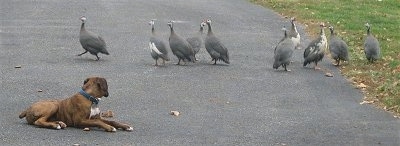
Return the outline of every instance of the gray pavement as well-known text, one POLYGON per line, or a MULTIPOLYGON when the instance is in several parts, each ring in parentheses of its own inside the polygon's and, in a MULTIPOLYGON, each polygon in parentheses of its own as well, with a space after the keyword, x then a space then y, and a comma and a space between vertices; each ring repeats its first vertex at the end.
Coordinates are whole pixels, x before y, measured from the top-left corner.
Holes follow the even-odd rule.
MULTIPOLYGON (((289 26, 289 20, 282 18, 275 12, 242 0, 148 0, 144 1, 114 0, 68 0, 63 1, 57 0, 2 0, 0 4, 0 66, 1 70, 0 99, 0 145, 70 145, 74 144, 87 145, 400 145, 400 121, 388 113, 369 105, 360 105, 363 95, 348 83, 326 57, 321 64, 335 75, 332 79, 325 77, 323 73, 302 67, 302 56, 303 50, 295 51, 294 63, 289 66, 292 72, 277 71, 272 69, 273 57, 273 48, 282 37, 281 26, 289 26), (134 132, 118 131, 114 133, 107 133, 99 129, 86 132, 81 129, 71 128, 56 130, 37 128, 18 118, 18 114, 32 103, 40 100, 65 98, 77 92, 85 78, 90 76, 102 76, 108 80, 110 96, 100 102, 101 110, 111 110, 116 114, 113 119, 134 125, 134 132), (172 60, 164 67, 153 67, 154 62, 147 47, 150 34, 149 20, 157 18, 156 29, 167 41, 169 34, 167 23, 170 19, 187 22, 174 25, 176 32, 185 37, 191 36, 197 31, 200 20, 212 17, 214 32, 230 51, 231 65, 209 65, 210 59, 204 49, 200 53, 199 62, 185 66, 176 66, 177 58, 170 53, 172 60), (103 36, 108 45, 111 56, 100 55, 100 61, 94 61, 95 57, 91 55, 75 56, 83 51, 78 40, 78 36, 81 23, 79 19, 84 14, 87 18, 87 29, 103 36), (177 117, 169 115, 170 110, 177 110, 182 113, 177 117), (19 64, 22 68, 13 68, 19 64)), ((304 39, 303 46, 307 45, 308 39, 304 39)), ((300 32, 305 37, 302 26, 300 32)))

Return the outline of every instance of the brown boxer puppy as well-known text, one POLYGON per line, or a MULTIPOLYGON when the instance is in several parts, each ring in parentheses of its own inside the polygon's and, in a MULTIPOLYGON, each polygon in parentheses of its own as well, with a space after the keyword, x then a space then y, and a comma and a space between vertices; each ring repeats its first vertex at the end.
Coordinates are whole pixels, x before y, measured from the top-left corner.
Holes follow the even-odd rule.
POLYGON ((71 97, 63 100, 54 100, 40 101, 35 103, 28 108, 19 115, 21 119, 25 117, 28 123, 34 125, 41 127, 56 129, 62 129, 68 126, 84 128, 89 127, 97 127, 102 128, 109 132, 115 132, 119 128, 127 131, 131 131, 134 129, 128 125, 113 121, 106 120, 101 118, 99 109, 98 105, 100 98, 104 97, 108 97, 108 87, 107 82, 104 78, 96 77, 88 78, 84 81, 82 89, 71 97))

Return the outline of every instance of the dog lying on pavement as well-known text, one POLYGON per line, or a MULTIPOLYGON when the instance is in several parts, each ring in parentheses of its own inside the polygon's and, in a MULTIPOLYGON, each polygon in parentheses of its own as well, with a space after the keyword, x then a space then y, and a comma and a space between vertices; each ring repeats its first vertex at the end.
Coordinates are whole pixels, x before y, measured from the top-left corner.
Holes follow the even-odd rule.
POLYGON ((55 129, 62 129, 68 127, 66 126, 83 128, 92 127, 97 127, 105 129, 105 131, 110 132, 114 132, 118 129, 122 129, 128 131, 132 131, 133 129, 131 126, 114 121, 106 120, 101 118, 100 113, 98 106, 99 101, 103 96, 108 98, 108 87, 107 82, 104 78, 96 77, 90 77, 92 78, 87 78, 84 82, 82 89, 71 97, 63 100, 54 100, 40 101, 33 104, 19 115, 21 119, 25 117, 28 123, 40 127, 55 129))

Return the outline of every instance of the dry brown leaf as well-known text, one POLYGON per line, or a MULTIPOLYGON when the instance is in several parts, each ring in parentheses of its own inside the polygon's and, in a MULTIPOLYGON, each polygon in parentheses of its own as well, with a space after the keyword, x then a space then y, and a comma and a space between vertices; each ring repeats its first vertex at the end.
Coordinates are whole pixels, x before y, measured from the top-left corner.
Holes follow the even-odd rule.
POLYGON ((108 111, 106 112, 101 113, 101 116, 107 118, 109 118, 114 117, 114 113, 110 110, 106 110, 108 111))
POLYGON ((171 111, 170 114, 175 116, 179 116, 180 114, 180 112, 176 111, 171 111))
POLYGON ((333 77, 333 74, 328 72, 324 74, 326 75, 324 76, 329 77, 333 77))
POLYGON ((368 86, 362 83, 361 82, 358 86, 357 84, 357 88, 366 88, 368 86))
POLYGON ((365 104, 370 104, 376 102, 372 100, 373 101, 367 101, 365 100, 359 103, 362 105, 365 104))

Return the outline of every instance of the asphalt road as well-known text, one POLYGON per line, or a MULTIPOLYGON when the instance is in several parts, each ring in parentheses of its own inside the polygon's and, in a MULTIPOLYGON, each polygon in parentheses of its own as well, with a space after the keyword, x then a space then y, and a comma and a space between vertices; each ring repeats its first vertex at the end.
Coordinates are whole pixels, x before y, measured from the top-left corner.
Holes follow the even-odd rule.
MULTIPOLYGON (((369 105, 360 105, 363 95, 346 81, 326 57, 321 65, 332 71, 335 76, 331 78, 325 77, 322 72, 301 67, 303 50, 295 52, 294 63, 289 66, 292 72, 277 71, 272 69, 273 57, 273 48, 282 37, 281 26, 289 26, 289 21, 270 10, 252 4, 244 0, 148 0, 144 1, 116 0, 34 0, 2 0, 0 4, 0 66, 1 70, 0 99, 0 145, 205 145, 400 145, 400 121, 388 113, 369 105), (75 128, 67 128, 63 130, 54 130, 39 128, 26 124, 26 120, 18 118, 18 114, 32 103, 40 100, 65 98, 77 92, 84 79, 90 76, 102 76, 108 80, 110 96, 99 102, 102 110, 112 110, 115 114, 115 120, 133 124, 134 132, 118 131, 114 133, 108 133, 97 128, 88 132, 75 128), (169 35, 167 21, 174 20, 185 22, 174 25, 176 32, 185 37, 191 36, 197 31, 200 21, 211 17, 214 32, 229 49, 231 65, 210 65, 210 58, 203 49, 200 53, 199 62, 185 66, 176 66, 177 58, 170 53, 172 60, 164 67, 153 67, 154 62, 147 47, 150 35, 150 27, 147 23, 152 19, 157 19, 155 30, 167 40, 169 35), (78 36, 81 23, 79 19, 83 14, 87 17, 87 29, 103 36, 108 45, 109 56, 101 55, 100 61, 94 61, 95 57, 87 54, 80 57, 75 56, 83 51, 79 43, 78 36), (177 117, 169 115, 170 110, 178 110, 182 114, 177 117)), ((305 39, 303 45, 310 41, 305 39)), ((300 31, 304 34, 300 25, 300 31)))

